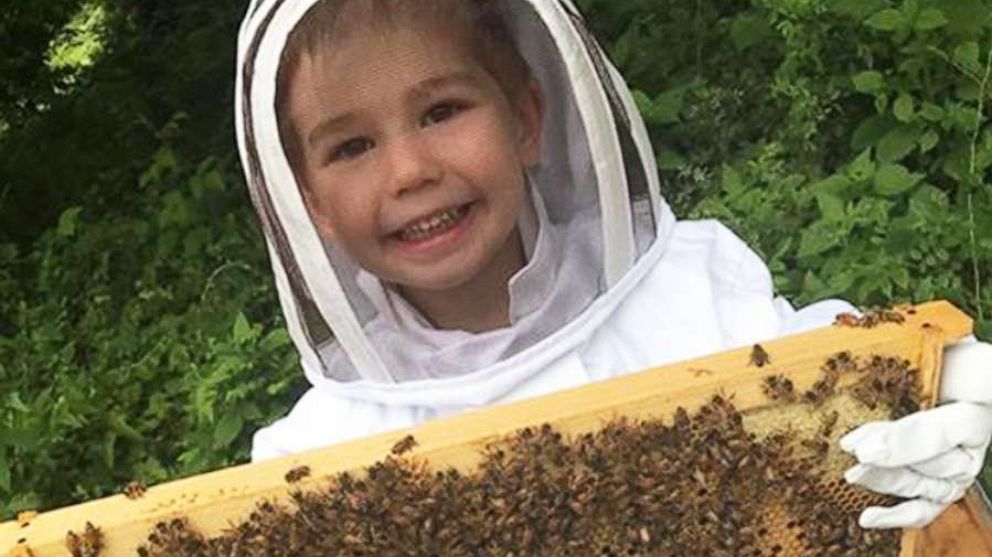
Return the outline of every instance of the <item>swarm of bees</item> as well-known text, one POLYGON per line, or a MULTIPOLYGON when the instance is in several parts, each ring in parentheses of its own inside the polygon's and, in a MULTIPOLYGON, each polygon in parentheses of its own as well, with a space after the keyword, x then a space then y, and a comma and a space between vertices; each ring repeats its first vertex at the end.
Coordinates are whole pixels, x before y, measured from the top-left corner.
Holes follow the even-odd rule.
MULTIPOLYGON (((864 312, 859 316, 852 313, 842 313, 837 315, 835 321, 835 325, 845 327, 873 328, 884 323, 888 323, 901 324, 905 322, 905 315, 899 311, 891 309, 871 309, 864 312)), ((915 314, 915 310, 910 309, 906 311, 911 315, 915 314)))
POLYGON ((104 545, 103 539, 103 535, 100 529, 88 521, 82 534, 77 534, 72 531, 67 532, 65 545, 72 557, 98 557, 104 545))
POLYGON ((762 385, 763 391, 768 398, 774 401, 779 401, 792 402, 796 400, 796 395, 793 381, 780 374, 766 377, 762 385))
POLYGON ((131 481, 122 489, 122 493, 129 499, 134 500, 143 497, 147 491, 147 487, 140 481, 131 481))
MULTIPOLYGON (((894 557, 899 553, 899 531, 865 531, 856 526, 860 507, 850 508, 839 502, 850 487, 824 484, 825 462, 833 458, 835 437, 849 425, 836 410, 816 410, 819 420, 803 435, 789 428, 757 436, 746 426, 752 418, 734 405, 732 396, 718 395, 693 412, 680 407, 669 420, 614 420, 599 430, 569 438, 548 425, 527 428, 485 449, 477 469, 469 474, 452 469, 434 470, 415 458, 400 458, 417 444, 411 435, 398 441, 384 459, 359 474, 339 474, 326 487, 292 493, 292 506, 262 502, 247 520, 215 538, 206 538, 181 519, 159 525, 139 552, 139 557, 249 557, 303 555, 440 555, 456 557, 480 555, 548 556, 587 555, 671 556, 676 555, 748 556, 752 557, 834 555, 894 557), (769 523, 769 516, 785 516, 783 524, 769 523)), ((861 404, 888 408, 914 398, 916 384, 906 362, 882 357, 860 361, 844 351, 824 362, 820 386, 800 395, 789 378, 780 374, 768 376, 761 387, 779 404, 799 404, 838 393, 841 376, 858 374, 853 387, 844 387, 861 404)), ((888 498, 872 500, 886 505, 888 498)))

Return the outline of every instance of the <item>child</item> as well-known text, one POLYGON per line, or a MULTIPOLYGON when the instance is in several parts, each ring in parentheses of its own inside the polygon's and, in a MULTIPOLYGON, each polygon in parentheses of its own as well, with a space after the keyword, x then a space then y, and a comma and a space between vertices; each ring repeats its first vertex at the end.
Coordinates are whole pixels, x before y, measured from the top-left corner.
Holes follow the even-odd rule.
MULTIPOLYGON (((237 106, 239 144, 253 199, 263 223, 283 310, 311 387, 287 416, 256 434, 252 459, 260 460, 401 427, 472 408, 529 397, 828 324, 850 305, 828 300, 797 311, 773 293, 769 271, 753 252, 719 222, 677 222, 661 196, 651 144, 626 86, 585 29, 572 3, 564 0, 258 0, 250 9, 240 35, 237 106)), ((974 342, 947 355, 945 396, 968 399, 894 422, 867 424, 842 441, 862 462, 848 473, 849 481, 912 499, 891 509, 869 508, 861 515, 864 527, 922 526, 962 494, 978 473, 992 430, 992 387, 980 372, 992 367, 992 347, 974 342)))

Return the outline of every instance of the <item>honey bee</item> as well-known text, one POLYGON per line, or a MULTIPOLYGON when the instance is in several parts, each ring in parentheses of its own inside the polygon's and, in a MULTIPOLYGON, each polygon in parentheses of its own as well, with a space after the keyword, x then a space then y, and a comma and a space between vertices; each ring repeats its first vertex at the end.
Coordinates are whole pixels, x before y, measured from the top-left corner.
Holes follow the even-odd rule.
POLYGON ((285 481, 288 483, 295 483, 311 475, 311 470, 309 466, 303 465, 304 466, 299 466, 288 471, 285 475, 285 481))
POLYGON ((771 362, 770 356, 760 344, 754 344, 750 357, 750 365, 753 365, 757 367, 763 367, 771 362))
POLYGON ((762 386, 764 394, 772 400, 782 400, 790 402, 795 400, 796 397, 793 382, 782 374, 766 377, 762 386))
POLYGON ((147 491, 147 487, 139 481, 131 481, 122 489, 122 493, 129 499, 134 500, 142 497, 147 491))
POLYGON ((84 532, 80 535, 70 531, 66 534, 66 547, 73 557, 98 557, 103 547, 103 535, 100 529, 87 521, 84 532))
POLYGON ((805 402, 812 404, 814 406, 818 406, 823 403, 826 399, 833 395, 835 391, 834 388, 836 381, 831 381, 828 377, 817 381, 810 390, 806 391, 803 395, 805 402))
POLYGON ((861 319, 857 316, 851 313, 841 313, 836 316, 834 324, 837 326, 846 327, 857 327, 861 325, 861 319))
POLYGON ((835 410, 823 417, 820 430, 821 435, 825 437, 829 437, 831 436, 839 418, 839 412, 835 410))
POLYGON ((392 446, 391 453, 396 456, 399 456, 408 452, 418 445, 413 435, 408 435, 392 446))
POLYGON ((829 452, 829 442, 824 438, 819 436, 812 440, 802 440, 801 444, 805 447, 813 451, 817 456, 821 457, 825 455, 829 452))

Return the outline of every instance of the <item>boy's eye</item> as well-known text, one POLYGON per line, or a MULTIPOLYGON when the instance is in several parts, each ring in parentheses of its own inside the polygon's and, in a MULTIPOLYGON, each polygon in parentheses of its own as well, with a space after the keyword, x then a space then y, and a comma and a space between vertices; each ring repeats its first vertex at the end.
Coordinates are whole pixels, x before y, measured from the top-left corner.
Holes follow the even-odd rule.
POLYGON ((464 109, 463 105, 453 102, 442 102, 431 107, 424 117, 424 124, 427 125, 438 123, 449 119, 464 109))
POLYGON ((334 148, 330 158, 331 162, 339 160, 357 158, 373 147, 372 141, 366 138, 353 138, 342 143, 334 148))

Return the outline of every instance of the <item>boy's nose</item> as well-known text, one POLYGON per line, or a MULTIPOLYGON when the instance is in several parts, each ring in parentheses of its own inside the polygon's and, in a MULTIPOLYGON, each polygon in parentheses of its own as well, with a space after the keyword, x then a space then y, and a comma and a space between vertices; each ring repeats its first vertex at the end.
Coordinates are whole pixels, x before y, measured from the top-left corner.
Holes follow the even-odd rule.
POLYGON ((391 146, 386 150, 388 167, 392 191, 393 195, 401 195, 406 192, 439 182, 442 176, 442 166, 439 159, 428 144, 414 134, 394 140, 391 146))

